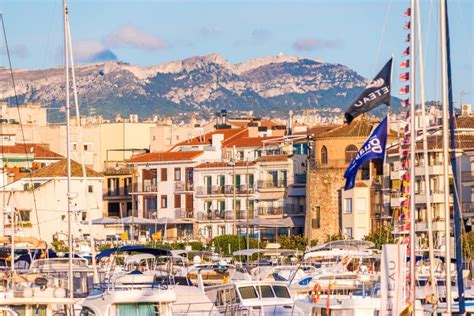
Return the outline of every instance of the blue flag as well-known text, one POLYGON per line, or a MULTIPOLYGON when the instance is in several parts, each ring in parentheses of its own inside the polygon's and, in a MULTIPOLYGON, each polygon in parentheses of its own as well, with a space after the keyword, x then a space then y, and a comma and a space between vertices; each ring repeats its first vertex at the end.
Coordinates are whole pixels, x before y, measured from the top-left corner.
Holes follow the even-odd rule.
POLYGON ((365 162, 376 158, 380 158, 384 159, 387 136, 387 118, 385 118, 375 129, 364 144, 360 149, 357 154, 351 162, 344 175, 346 182, 344 190, 348 190, 354 188, 355 180, 356 176, 359 169, 365 162))

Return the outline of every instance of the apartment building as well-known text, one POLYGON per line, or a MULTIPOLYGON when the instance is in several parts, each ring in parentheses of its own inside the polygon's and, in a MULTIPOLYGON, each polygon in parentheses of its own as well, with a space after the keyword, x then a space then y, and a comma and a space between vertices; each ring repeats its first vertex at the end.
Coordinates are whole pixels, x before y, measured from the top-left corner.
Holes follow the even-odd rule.
MULTIPOLYGON (((445 244, 445 213, 444 192, 449 189, 450 194, 450 212, 453 213, 453 202, 454 180, 450 161, 448 161, 450 183, 445 186, 443 174, 442 136, 440 129, 428 137, 428 148, 427 155, 429 159, 425 162, 421 140, 418 140, 416 147, 415 164, 415 230, 417 234, 417 248, 426 250, 428 246, 427 234, 428 230, 427 222, 428 218, 427 209, 427 193, 425 189, 425 163, 427 163, 430 188, 429 196, 431 201, 432 219, 432 225, 435 247, 440 248, 445 244)), ((456 146, 455 156, 458 169, 457 182, 459 189, 459 198, 464 219, 468 219, 474 215, 471 208, 473 197, 473 182, 471 175, 473 166, 471 157, 474 152, 474 117, 467 115, 462 115, 456 118, 455 142, 456 146)), ((394 235, 399 238, 404 238, 408 233, 408 227, 400 222, 401 204, 403 200, 400 193, 401 178, 399 153, 398 146, 389 149, 387 157, 387 165, 385 169, 387 188, 390 192, 389 201, 389 206, 394 219, 394 235)))
MULTIPOLYGON (((67 240, 67 213, 68 205, 67 182, 67 163, 64 159, 34 171, 31 177, 26 177, 4 186, 0 193, 0 202, 9 210, 0 217, 4 235, 11 235, 14 227, 17 236, 32 236, 44 240, 49 243, 57 239, 67 240)), ((75 239, 83 239, 92 236, 96 238, 106 238, 106 230, 93 230, 90 225, 90 220, 102 217, 102 175, 87 167, 86 172, 87 176, 83 179, 82 168, 79 163, 72 161, 71 173, 72 211, 72 232, 75 239)))

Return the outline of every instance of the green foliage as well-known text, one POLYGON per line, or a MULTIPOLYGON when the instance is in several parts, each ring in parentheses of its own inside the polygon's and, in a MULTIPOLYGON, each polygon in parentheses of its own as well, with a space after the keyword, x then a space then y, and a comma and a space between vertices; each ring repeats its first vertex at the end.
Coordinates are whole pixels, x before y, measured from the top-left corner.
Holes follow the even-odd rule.
POLYGON ((51 244, 54 249, 55 252, 67 252, 69 251, 69 247, 66 245, 65 241, 61 240, 57 241, 53 241, 51 244))
POLYGON ((311 240, 311 241, 310 245, 313 246, 317 246, 315 245, 319 244, 319 240, 318 239, 315 239, 311 240))
MULTIPOLYGON (((245 237, 236 235, 221 235, 223 236, 218 236, 211 240, 210 244, 215 247, 216 252, 223 254, 225 256, 230 256, 234 251, 242 250, 247 248, 247 240, 245 237), (230 252, 228 251, 230 247, 230 252)), ((265 242, 259 242, 257 239, 249 238, 249 249, 260 248, 265 248, 265 242)))
POLYGON ((324 243, 331 242, 331 241, 344 240, 345 238, 345 236, 340 232, 336 233, 331 235, 329 234, 326 235, 326 239, 325 239, 324 243))
POLYGON ((393 231, 393 227, 389 224, 385 224, 364 237, 363 240, 370 241, 374 243, 376 249, 381 249, 383 244, 392 243, 394 243, 393 231))
POLYGON ((280 243, 281 247, 281 249, 295 249, 303 251, 305 250, 308 243, 307 239, 305 238, 301 235, 292 235, 288 236, 286 235, 282 235, 278 237, 278 243, 280 243))
POLYGON ((463 254, 464 258, 473 258, 474 256, 474 232, 470 231, 472 232, 466 232, 462 234, 462 246, 463 254))
POLYGON ((99 245, 97 248, 98 252, 101 252, 108 249, 113 248, 113 245, 111 244, 101 244, 103 245, 99 245))

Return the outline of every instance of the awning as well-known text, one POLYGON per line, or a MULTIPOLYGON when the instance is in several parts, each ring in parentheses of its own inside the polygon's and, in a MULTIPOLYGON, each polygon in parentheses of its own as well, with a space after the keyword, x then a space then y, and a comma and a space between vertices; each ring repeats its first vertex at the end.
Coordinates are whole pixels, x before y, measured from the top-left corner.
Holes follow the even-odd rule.
POLYGON ((102 218, 98 218, 91 221, 92 224, 95 225, 109 225, 118 224, 118 220, 115 218, 108 217, 104 217, 102 218))
POLYGON ((177 218, 161 217, 156 220, 156 223, 161 225, 174 224, 192 224, 194 223, 190 220, 181 219, 177 218))
POLYGON ((302 197, 306 195, 306 189, 303 187, 290 187, 289 190, 288 197, 302 197))
POLYGON ((262 192, 264 193, 259 193, 257 200, 276 200, 283 199, 284 197, 284 192, 262 192))
POLYGON ((255 218, 251 220, 239 223, 238 225, 243 226, 247 226, 268 227, 272 228, 281 227, 294 227, 294 224, 292 219, 287 217, 288 218, 276 218, 272 219, 266 218, 255 218))

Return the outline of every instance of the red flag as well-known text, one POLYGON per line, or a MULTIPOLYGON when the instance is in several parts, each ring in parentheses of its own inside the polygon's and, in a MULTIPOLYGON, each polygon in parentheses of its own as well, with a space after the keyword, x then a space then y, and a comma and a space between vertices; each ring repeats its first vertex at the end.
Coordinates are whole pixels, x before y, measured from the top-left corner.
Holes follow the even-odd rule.
POLYGON ((410 63, 409 60, 405 60, 400 64, 400 68, 404 69, 405 68, 409 68, 410 63))
POLYGON ((403 56, 407 56, 410 55, 410 47, 408 47, 404 50, 403 55, 403 56))
POLYGON ((409 17, 407 16, 411 16, 411 8, 407 8, 405 12, 404 11, 404 16, 409 17))
POLYGON ((411 38, 411 36, 409 32, 406 36, 405 41, 406 42, 410 42, 411 38))
POLYGON ((409 93, 409 87, 407 84, 405 87, 404 85, 401 89, 400 87, 400 94, 405 94, 409 93))
POLYGON ((403 81, 401 82, 409 80, 409 74, 407 71, 406 73, 400 74, 399 79, 400 77, 400 81, 403 81))
POLYGON ((407 107, 409 104, 409 99, 403 99, 405 100, 401 100, 401 106, 403 107, 407 107))
POLYGON ((411 27, 411 23, 410 22, 406 22, 404 28, 405 30, 409 30, 411 27))

